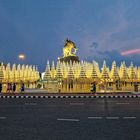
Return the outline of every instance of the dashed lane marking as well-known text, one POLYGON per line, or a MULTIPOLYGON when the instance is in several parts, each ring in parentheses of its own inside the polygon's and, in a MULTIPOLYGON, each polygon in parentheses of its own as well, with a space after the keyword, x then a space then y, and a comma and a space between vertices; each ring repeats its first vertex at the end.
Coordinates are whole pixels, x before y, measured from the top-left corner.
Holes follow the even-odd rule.
POLYGON ((113 117, 106 117, 106 119, 119 119, 119 117, 115 117, 111 116, 113 117))
POLYGON ((0 119, 4 120, 2 119, 7 119, 7 117, 0 116, 0 119))
POLYGON ((37 103, 25 103, 25 105, 37 105, 37 103))
POLYGON ((84 103, 70 103, 70 105, 84 105, 84 103))
POLYGON ((61 118, 57 118, 57 121, 66 121, 75 122, 79 122, 81 120, 77 119, 69 119, 61 118))
POLYGON ((123 119, 136 119, 136 117, 131 116, 133 117, 127 116, 129 117, 123 117, 123 119))
POLYGON ((88 117, 88 119, 103 119, 103 117, 88 117))
POLYGON ((118 105, 127 105, 131 103, 122 103, 124 102, 120 103, 122 102, 118 103, 120 102, 116 103, 118 105))

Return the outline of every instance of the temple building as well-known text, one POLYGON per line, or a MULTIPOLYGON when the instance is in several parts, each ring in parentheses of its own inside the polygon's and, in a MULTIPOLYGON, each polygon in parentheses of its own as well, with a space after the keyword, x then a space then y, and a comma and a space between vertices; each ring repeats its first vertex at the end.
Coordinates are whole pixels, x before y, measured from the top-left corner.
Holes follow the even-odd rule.
POLYGON ((6 64, 8 65, 5 65, 2 63, 1 62, 0 69, 0 82, 2 85, 2 91, 3 93, 7 92, 8 86, 8 84, 11 84, 13 87, 13 84, 16 84, 16 91, 14 92, 20 92, 21 88, 21 85, 24 84, 25 88, 35 88, 37 87, 37 83, 40 78, 39 72, 37 68, 37 67, 29 65, 22 65, 18 64, 20 65, 13 64, 11 68, 10 63, 6 64))
POLYGON ((74 93, 83 92, 90 92, 92 83, 96 83, 96 91, 99 92, 129 92, 138 91, 140 88, 138 86, 140 82, 140 67, 135 66, 134 67, 132 61, 129 67, 126 66, 125 62, 121 62, 120 66, 116 66, 116 62, 114 60, 112 63, 112 67, 110 68, 106 65, 106 61, 104 61, 102 66, 101 69, 96 61, 94 61, 91 63, 84 61, 79 61, 79 59, 77 55, 76 57, 76 52, 77 48, 73 42, 67 39, 64 44, 63 51, 63 57, 59 59, 55 65, 54 61, 50 63, 48 60, 43 80, 43 85, 45 89, 49 92, 76 92, 74 93))

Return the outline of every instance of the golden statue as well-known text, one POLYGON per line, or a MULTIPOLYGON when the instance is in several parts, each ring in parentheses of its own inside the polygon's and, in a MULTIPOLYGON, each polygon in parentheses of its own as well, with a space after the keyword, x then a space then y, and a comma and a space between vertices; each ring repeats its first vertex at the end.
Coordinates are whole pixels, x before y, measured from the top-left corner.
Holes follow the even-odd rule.
POLYGON ((63 51, 63 57, 71 56, 75 56, 77 49, 75 45, 75 43, 68 39, 67 38, 64 44, 63 51))

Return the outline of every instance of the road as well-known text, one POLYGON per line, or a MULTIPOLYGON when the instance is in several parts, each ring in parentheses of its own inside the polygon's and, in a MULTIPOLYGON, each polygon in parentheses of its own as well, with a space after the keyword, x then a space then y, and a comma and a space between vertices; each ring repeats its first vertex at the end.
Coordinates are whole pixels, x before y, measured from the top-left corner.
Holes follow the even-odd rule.
POLYGON ((140 140, 140 99, 138 98, 76 98, 41 98, 38 99, 34 98, 0 98, 0 139, 3 140, 140 140))

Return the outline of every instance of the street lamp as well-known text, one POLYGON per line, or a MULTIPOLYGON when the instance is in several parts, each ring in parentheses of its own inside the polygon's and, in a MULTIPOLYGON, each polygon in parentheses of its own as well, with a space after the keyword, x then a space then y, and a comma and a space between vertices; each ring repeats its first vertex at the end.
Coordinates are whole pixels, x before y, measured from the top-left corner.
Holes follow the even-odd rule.
POLYGON ((23 54, 19 54, 18 56, 19 60, 24 60, 25 59, 25 55, 23 54))
POLYGON ((25 55, 22 53, 18 55, 18 60, 21 62, 19 63, 23 63, 25 59, 25 55))

